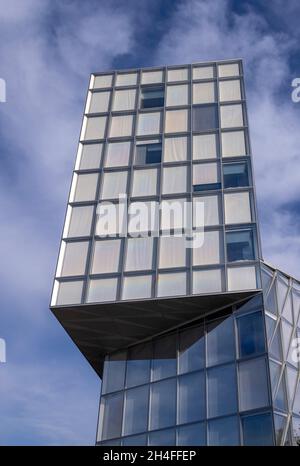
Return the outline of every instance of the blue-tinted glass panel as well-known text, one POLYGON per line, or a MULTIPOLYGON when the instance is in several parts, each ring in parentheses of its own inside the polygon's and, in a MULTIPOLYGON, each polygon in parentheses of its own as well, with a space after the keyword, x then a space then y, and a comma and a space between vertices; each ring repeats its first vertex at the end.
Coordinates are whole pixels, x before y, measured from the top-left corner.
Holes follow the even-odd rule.
POLYGON ((199 423, 180 427, 177 432, 177 446, 206 446, 206 427, 205 423, 199 423))
POLYGON ((136 146, 135 162, 136 165, 138 165, 157 164, 161 162, 162 146, 161 142, 156 144, 153 144, 139 145, 136 146))
POLYGON ((275 320, 271 318, 267 315, 265 315, 266 328, 268 344, 270 342, 273 336, 276 325, 276 320, 275 320))
POLYGON ((240 187, 248 186, 249 184, 248 167, 246 162, 240 162, 242 163, 237 163, 223 164, 224 189, 225 188, 240 187))
POLYGON ((127 390, 125 393, 124 422, 123 425, 123 435, 129 435, 145 431, 147 430, 148 418, 148 411, 149 389, 148 385, 143 386, 127 390))
POLYGON ((179 372, 182 373, 188 372, 204 368, 205 364, 205 349, 204 326, 198 326, 198 327, 185 330, 181 331, 179 337, 179 372))
POLYGON ((142 88, 141 93, 141 108, 146 108, 163 107, 164 105, 164 88, 162 87, 152 87, 150 88, 142 88))
POLYGON ((270 312, 276 315, 277 315, 277 300, 276 295, 275 284, 273 284, 265 301, 265 308, 270 312))
POLYGON ((168 427, 176 424, 176 379, 170 379, 158 382, 151 385, 151 395, 150 418, 150 430, 168 427))
POLYGON ((270 346, 269 352, 271 356, 280 361, 282 360, 282 351, 281 342, 280 327, 278 326, 276 331, 273 337, 273 339, 270 346))
POLYGON ((263 324, 262 315, 259 311, 255 313, 242 316, 237 319, 237 323, 239 339, 239 357, 245 357, 261 353, 265 351, 265 340, 263 324))
POLYGON ((246 416, 242 418, 243 438, 243 444, 247 446, 268 446, 273 445, 273 428, 271 414, 269 413, 257 414, 259 415, 246 416))
POLYGON ((300 382, 298 382, 298 386, 296 392, 294 400, 293 409, 293 413, 294 413, 300 416, 300 382))
POLYGON ((143 434, 144 435, 138 435, 125 438, 122 441, 122 446, 143 446, 147 445, 147 436, 143 434))
POLYGON ((119 352, 112 355, 105 361, 104 370, 102 393, 107 393, 123 389, 124 387, 125 372, 126 362, 126 352, 119 352))
POLYGON ((275 439, 276 445, 281 445, 281 443, 285 426, 286 424, 286 417, 275 414, 274 414, 275 434, 275 439))
POLYGON ((292 431, 293 445, 298 446, 300 446, 300 417, 293 416, 292 421, 292 431))
POLYGON ((240 444, 239 434, 239 430, 238 417, 234 416, 209 421, 208 426, 208 444, 211 446, 236 446, 240 444))
POLYGON ((128 350, 128 356, 126 372, 126 386, 130 387, 150 382, 150 369, 152 354, 152 349, 151 344, 141 344, 128 350))
POLYGON ((235 365, 232 364, 224 366, 209 369, 207 373, 208 379, 207 391, 208 405, 208 417, 215 417, 235 413, 237 410, 237 395, 236 372, 235 365))
POLYGON ((102 440, 104 440, 116 437, 120 437, 121 433, 122 420, 123 400, 123 392, 102 397, 101 402, 101 406, 100 410, 103 414, 102 425, 102 440))
POLYGON ((272 393, 274 394, 276 390, 280 375, 282 366, 271 360, 269 361, 270 371, 270 380, 272 389, 272 393))
POLYGON ((156 432, 153 432, 149 434, 149 446, 174 446, 176 443, 175 429, 167 429, 169 430, 164 430, 156 432))
POLYGON ((242 362, 238 366, 239 380, 240 411, 245 411, 263 407, 269 405, 268 384, 266 362, 264 358, 260 358, 242 362))
POLYGON ((221 183, 210 183, 208 184, 199 184, 193 185, 193 191, 196 192, 202 191, 215 190, 221 189, 221 183))
POLYGON ((207 325, 207 362, 208 366, 212 366, 218 364, 231 361, 235 358, 235 341, 233 324, 233 320, 232 316, 227 317, 211 323, 207 325))
POLYGON ((154 343, 154 357, 152 365, 152 379, 157 380, 175 375, 176 375, 177 364, 176 357, 176 334, 172 334, 158 339, 154 343))
POLYGON ((253 235, 253 230, 243 230, 239 231, 226 231, 226 240, 227 260, 230 262, 248 260, 254 260, 255 258, 253 235))
POLYGON ((197 421, 205 418, 206 412, 205 383, 205 376, 203 371, 185 375, 179 378, 178 407, 178 418, 177 422, 180 424, 197 421))
POLYGON ((200 106, 193 106, 193 131, 200 132, 216 129, 219 125, 218 120, 218 111, 216 105, 204 105, 200 106))
POLYGON ((284 374, 283 375, 280 382, 276 396, 274 401, 274 405, 276 409, 283 411, 287 411, 287 396, 285 383, 285 379, 284 374))

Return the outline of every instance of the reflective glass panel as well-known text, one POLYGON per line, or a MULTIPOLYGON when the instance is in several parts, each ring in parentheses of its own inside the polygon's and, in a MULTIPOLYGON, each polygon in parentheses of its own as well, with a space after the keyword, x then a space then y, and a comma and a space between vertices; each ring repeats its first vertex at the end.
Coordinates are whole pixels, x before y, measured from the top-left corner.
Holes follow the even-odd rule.
POLYGON ((208 417, 215 417, 235 413, 237 410, 237 396, 236 373, 235 364, 231 364, 229 365, 221 366, 209 369, 207 373, 208 381, 207 387, 208 409, 208 417))
POLYGON ((189 374, 180 377, 179 380, 178 405, 178 414, 177 423, 182 424, 197 421, 205 418, 206 410, 205 385, 205 375, 203 371, 189 374))
POLYGON ((176 379, 170 379, 157 382, 151 385, 150 408, 150 430, 162 428, 171 426, 175 425, 176 419, 176 379))
POLYGON ((221 319, 211 323, 207 327, 207 362, 208 366, 211 366, 231 361, 235 358, 235 341, 233 323, 233 319, 231 315, 229 317, 221 319))
POLYGON ((188 372, 204 368, 205 364, 205 349, 204 326, 197 326, 197 327, 184 330, 181 331, 179 337, 179 372, 182 373, 188 372))
POLYGON ((263 413, 258 415, 246 416, 242 418, 243 438, 243 444, 247 446, 268 446, 273 445, 273 428, 271 414, 269 413, 263 413))
POLYGON ((239 427, 238 418, 234 416, 209 421, 208 426, 208 445, 213 446, 235 446, 239 445, 239 427))
POLYGON ((149 390, 149 385, 143 386, 127 390, 125 393, 125 403, 124 412, 123 431, 123 435, 128 435, 137 433, 142 432, 147 430, 148 412, 149 390))

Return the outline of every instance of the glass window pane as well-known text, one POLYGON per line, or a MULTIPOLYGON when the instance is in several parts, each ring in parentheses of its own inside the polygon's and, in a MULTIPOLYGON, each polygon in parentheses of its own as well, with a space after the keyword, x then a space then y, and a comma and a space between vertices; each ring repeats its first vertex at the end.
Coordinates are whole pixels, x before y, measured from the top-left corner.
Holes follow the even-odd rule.
POLYGON ((241 100, 241 91, 240 80, 228 80, 224 81, 220 81, 219 84, 219 97, 221 102, 226 101, 236 101, 241 100))
POLYGON ((164 430, 156 432, 150 433, 149 436, 149 441, 148 445, 151 446, 173 446, 176 444, 175 429, 167 429, 169 430, 164 430))
POLYGON ((119 195, 126 194, 127 190, 127 179, 128 171, 123 171, 121 172, 107 172, 103 174, 103 181, 101 199, 107 199, 118 198, 119 195))
POLYGON ((100 117, 85 117, 84 120, 84 124, 83 126, 81 139, 86 141, 88 140, 103 139, 105 135, 106 124, 107 118, 106 116, 102 116, 100 117))
POLYGON ((139 170, 134 170, 133 175, 133 179, 132 196, 152 196, 157 194, 158 182, 158 170, 154 168, 155 169, 139 170))
POLYGON ((76 169, 81 170, 99 168, 101 159, 103 144, 80 144, 79 151, 78 160, 76 164, 76 169))
POLYGON ((157 71, 143 71, 142 74, 142 84, 147 84, 158 83, 162 82, 163 78, 163 71, 161 70, 157 71))
POLYGON ((175 375, 176 375, 176 352, 177 338, 176 334, 172 334, 156 339, 154 342, 154 355, 152 365, 152 379, 157 380, 175 375))
POLYGON ((209 79, 214 77, 214 67, 212 66, 201 66, 199 67, 193 67, 193 78, 194 80, 199 79, 209 79))
POLYGON ((198 326, 196 327, 187 329, 180 332, 179 337, 179 373, 183 373, 192 371, 204 368, 205 364, 205 349, 204 326, 198 326))
POLYGON ((124 415, 123 431, 123 435, 128 435, 137 433, 142 432, 147 430, 148 413, 149 391, 149 386, 145 385, 137 388, 130 389, 125 392, 124 415))
POLYGON ((141 435, 137 435, 125 438, 122 441, 122 446, 146 446, 147 444, 147 435, 143 435, 145 434, 141 435))
POLYGON ((269 404, 267 374, 266 363, 265 359, 255 359, 239 363, 239 386, 240 406, 240 410, 243 411, 254 409, 266 406, 269 404))
POLYGON ((282 316, 288 320, 291 324, 293 324, 293 320, 292 301, 292 293, 289 293, 289 294, 287 297, 284 307, 283 306, 282 316))
POLYGON ((124 277, 123 282, 123 286, 122 299, 131 299, 150 298, 152 294, 152 275, 146 275, 144 276, 132 276, 124 277))
POLYGON ((112 80, 113 76, 111 75, 100 75, 98 76, 94 76, 93 88, 102 88, 111 87, 112 83, 112 80))
POLYGON ((150 342, 145 344, 140 344, 134 347, 128 349, 128 353, 126 373, 126 387, 130 387, 150 382, 150 367, 152 355, 152 345, 150 342))
POLYGON ((240 192, 236 193, 226 193, 224 196, 225 218, 225 222, 228 224, 244 223, 248 223, 252 220, 251 216, 250 193, 248 192, 240 192))
POLYGON ((239 64, 237 63, 234 63, 230 64, 224 64, 218 65, 218 71, 219 77, 223 77, 238 76, 239 74, 239 64))
POLYGON ((184 84, 182 85, 176 85, 168 86, 167 89, 167 96, 166 105, 167 107, 172 106, 188 105, 188 91, 189 89, 188 85, 184 84))
POLYGON ((225 128, 240 127, 244 125, 243 113, 242 106, 241 104, 234 104, 232 105, 222 105, 220 109, 221 128, 225 128))
POLYGON ((167 427, 175 425, 176 419, 176 379, 170 379, 158 382, 151 385, 151 389, 150 420, 150 430, 157 429, 167 427))
POLYGON ((160 132, 161 118, 161 113, 159 112, 154 112, 152 113, 143 113, 139 114, 138 125, 137 133, 138 135, 159 134, 160 132))
POLYGON ((148 108, 163 107, 164 105, 164 88, 162 87, 150 87, 148 88, 142 88, 141 91, 141 98, 140 107, 143 109, 148 108))
POLYGON ((205 423, 198 423, 190 425, 186 426, 183 426, 178 429, 177 440, 177 446, 206 446, 206 428, 205 423))
POLYGON ((287 279, 282 275, 277 274, 277 278, 276 282, 277 284, 277 296, 278 308, 280 315, 283 308, 288 290, 289 286, 289 280, 287 279))
POLYGON ((253 235, 253 230, 242 230, 238 231, 226 231, 226 240, 227 260, 228 262, 248 260, 255 260, 254 246, 253 235))
POLYGON ((217 157, 217 134, 206 134, 202 135, 193 135, 193 160, 208 159, 217 157))
MULTIPOLYGON (((222 255, 221 240, 221 233, 218 231, 204 231, 204 240, 203 244, 198 247, 194 247, 192 250, 193 258, 193 265, 202 265, 217 264, 221 262, 223 254, 222 255)), ((194 233, 194 237, 198 234, 194 233)))
POLYGON ((246 155, 246 150, 245 135, 243 130, 241 131, 234 131, 222 132, 221 136, 222 142, 222 157, 228 157, 241 156, 246 155))
POLYGON ((108 167, 127 166, 129 162, 130 150, 130 145, 131 145, 129 141, 125 142, 108 143, 107 146, 107 150, 105 162, 105 166, 108 167))
POLYGON ((116 298, 118 279, 116 278, 106 278, 102 279, 91 279, 89 283, 87 302, 99 302, 112 301, 116 300, 116 298))
POLYGON ((167 296, 186 295, 186 274, 184 271, 179 273, 166 273, 158 275, 157 296, 167 296))
POLYGON ((86 111, 86 113, 103 113, 108 111, 110 96, 111 92, 90 92, 88 96, 86 111))
POLYGON ((239 187, 248 186, 249 184, 248 170, 248 166, 246 162, 240 162, 242 163, 223 164, 223 172, 224 184, 224 188, 239 187))
POLYGON ((188 225, 188 209, 186 203, 186 199, 172 199, 168 200, 161 200, 161 229, 169 231, 170 229, 181 230, 188 225))
POLYGON ((136 93, 136 89, 127 89, 125 90, 116 90, 114 94, 113 111, 117 111, 132 110, 135 108, 136 93))
POLYGON ((164 141, 164 162, 174 162, 183 161, 187 160, 187 138, 185 137, 167 137, 164 141))
POLYGON ((73 304, 77 304, 81 303, 82 292, 83 286, 84 281, 68 281, 66 282, 62 282, 58 284, 58 289, 56 301, 52 304, 56 305, 73 304))
POLYGON ((165 130, 166 133, 184 132, 188 131, 188 111, 189 110, 186 109, 182 110, 172 110, 166 111, 165 130))
POLYGON ((201 270, 193 272, 193 293, 196 294, 218 292, 222 292, 222 271, 219 269, 213 269, 211 270, 201 270))
POLYGON ((105 273, 111 273, 118 272, 119 266, 120 256, 120 252, 121 240, 117 239, 115 240, 110 240, 96 241, 94 244, 94 248, 92 261, 91 272, 92 274, 105 273))
POLYGON ((160 239, 159 267, 160 268, 184 267, 186 264, 186 253, 187 255, 186 241, 184 236, 161 236, 160 239))
POLYGON ((293 330, 293 326, 282 320, 281 321, 282 338, 283 350, 283 359, 286 359, 287 357, 288 352, 290 344, 290 342, 293 330))
POLYGON ((147 238, 128 238, 127 243, 127 251, 126 256, 125 271, 135 271, 152 269, 153 255, 153 238, 147 238))
POLYGON ((292 406, 292 403, 294 398, 295 390, 297 382, 297 371, 294 369, 290 367, 286 366, 286 372, 287 384, 289 400, 289 405, 292 406))
POLYGON ((134 237, 141 236, 145 236, 145 233, 151 232, 155 232, 153 236, 158 235, 158 222, 159 218, 158 203, 155 201, 144 201, 140 202, 130 202, 128 209, 128 233, 134 237))
POLYGON ((80 242, 76 242, 62 243, 62 248, 64 248, 63 262, 60 276, 70 276, 81 275, 85 274, 86 260, 89 243, 88 241, 80 242))
POLYGON ((110 131, 109 136, 112 137, 123 137, 130 136, 132 135, 133 121, 133 115, 123 115, 121 116, 112 116, 111 119, 110 131))
POLYGON ((197 83, 193 84, 193 104, 202 104, 211 103, 215 102, 216 99, 215 84, 214 82, 207 82, 203 83, 197 83))
POLYGON ((257 289, 256 270, 256 266, 248 266, 246 267, 235 267, 229 268, 229 266, 227 270, 228 282, 228 291, 248 290, 257 289))
POLYGON ((203 371, 185 375, 179 378, 178 407, 178 416, 177 423, 182 424, 196 421, 204 419, 206 416, 206 404, 205 381, 205 375, 203 371))
POLYGON ((219 201, 219 197, 216 195, 212 195, 210 196, 204 196, 194 197, 193 202, 193 226, 198 227, 218 225, 220 222, 219 201), (202 215, 197 215, 198 207, 200 210, 201 204, 204 210, 204 220, 202 215))
POLYGON ((187 167, 179 166, 181 167, 167 167, 163 168, 163 184, 162 193, 165 194, 182 193, 187 191, 187 167))
POLYGON ((207 365, 210 366, 227 362, 233 360, 235 357, 235 341, 234 333, 233 320, 232 315, 228 317, 212 322, 207 325, 207 365))
POLYGON ((193 187, 194 191, 209 190, 216 189, 220 189, 221 187, 219 171, 219 167, 217 163, 202 163, 193 165, 193 187))
POLYGON ((286 423, 286 417, 275 414, 274 415, 274 423, 275 431, 276 445, 281 445, 282 438, 286 423))
POLYGON ((260 312, 255 313, 239 317, 237 320, 237 324, 239 337, 239 357, 245 357, 261 353, 265 351, 265 340, 263 324, 262 316, 260 312))
POLYGON ((137 82, 137 73, 127 73, 125 74, 118 74, 117 77, 116 82, 116 86, 124 86, 135 85, 137 82))
POLYGON ((243 444, 246 446, 269 446, 273 445, 273 428, 271 414, 269 413, 263 413, 258 415, 246 416, 242 418, 243 438, 243 444))
POLYGON ((227 365, 209 369, 207 373, 208 381, 207 389, 208 405, 208 417, 215 417, 235 413, 237 410, 237 398, 236 375, 236 370, 234 364, 227 365))
POLYGON ((168 77, 168 82, 179 81, 183 81, 188 80, 188 68, 180 68, 176 69, 168 69, 168 73, 167 71, 168 77))
POLYGON ((122 421, 123 399, 123 393, 118 393, 116 394, 108 395, 101 398, 100 415, 100 420, 99 425, 102 426, 102 441, 110 438, 119 437, 121 434, 122 421))
POLYGON ((239 428, 238 417, 234 416, 209 421, 208 428, 208 434, 209 438, 208 443, 211 446, 236 446, 240 444, 239 437, 239 428))
POLYGON ((218 122, 218 113, 216 105, 207 105, 205 106, 193 107, 193 131, 197 131, 202 132, 210 130, 217 129, 219 125, 218 122))
POLYGON ((70 237, 89 236, 91 231, 91 227, 94 208, 93 206, 78 206, 74 207, 70 207, 70 220, 67 226, 67 230, 64 236, 70 237))
POLYGON ((117 352, 105 358, 104 369, 102 387, 102 394, 104 394, 124 389, 125 374, 126 360, 126 352, 122 351, 117 352))
POLYGON ((139 143, 136 147, 135 160, 135 164, 137 165, 154 164, 152 163, 157 164, 161 162, 162 144, 160 143, 152 143, 152 142, 147 144, 145 143, 141 144, 139 143))
POLYGON ((298 446, 300 446, 300 417, 295 417, 295 415, 292 419, 293 431, 292 429, 293 445, 298 446))
POLYGON ((84 174, 74 175, 74 180, 72 184, 75 188, 74 195, 70 194, 71 201, 75 202, 90 201, 95 199, 96 192, 98 179, 98 174, 84 174))

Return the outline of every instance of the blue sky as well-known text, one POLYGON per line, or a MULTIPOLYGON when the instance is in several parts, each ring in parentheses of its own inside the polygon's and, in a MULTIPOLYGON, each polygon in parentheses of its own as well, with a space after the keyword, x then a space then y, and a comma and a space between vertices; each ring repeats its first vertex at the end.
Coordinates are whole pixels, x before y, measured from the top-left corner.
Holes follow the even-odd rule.
POLYGON ((52 281, 80 127, 89 74, 93 71, 240 57, 244 59, 251 136, 260 216, 264 258, 299 278, 300 246, 300 131, 300 103, 296 104, 291 101, 291 80, 300 76, 299 25, 300 4, 298 0, 249 1, 209 0, 130 0, 126 1, 78 0, 0 0, 0 76, 7 82, 7 103, 0 103, 0 153, 1 279, 0 336, 7 341, 7 363, 0 365, 0 445, 85 445, 94 444, 100 387, 99 380, 48 309, 52 281))

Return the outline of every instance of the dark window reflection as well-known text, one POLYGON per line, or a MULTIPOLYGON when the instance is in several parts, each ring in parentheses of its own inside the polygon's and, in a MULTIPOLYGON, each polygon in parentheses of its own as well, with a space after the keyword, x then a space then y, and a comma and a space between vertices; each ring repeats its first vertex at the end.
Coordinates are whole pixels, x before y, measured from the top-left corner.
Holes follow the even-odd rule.
POLYGON ((213 322, 207 326, 207 362, 208 366, 211 366, 231 361, 235 358, 235 341, 233 324, 233 320, 232 316, 213 322))
POLYGON ((149 434, 149 445, 152 446, 158 446, 156 445, 163 446, 174 446, 176 443, 175 434, 175 430, 173 429, 169 429, 167 430, 160 431, 158 432, 154 432, 149 434))
POLYGON ((150 370, 152 354, 152 344, 146 344, 144 345, 138 345, 132 348, 128 352, 128 356, 126 374, 126 386, 130 387, 150 382, 150 370))
MULTIPOLYGON (((102 397, 101 404, 100 413, 103 412, 103 419, 102 426, 103 424, 102 436, 102 440, 118 437, 121 435, 122 416, 123 402, 123 392, 102 397)), ((101 424, 101 418, 100 420, 100 426, 101 424)))
POLYGON ((239 336, 239 356, 242 357, 253 355, 261 353, 265 351, 265 342, 263 324, 262 316, 260 312, 240 317, 237 321, 239 336))
POLYGON ((154 342, 154 349, 153 372, 153 380, 157 380, 175 375, 177 370, 176 351, 176 342, 177 336, 174 334, 160 338, 154 342))
POLYGON ((239 428, 238 419, 235 415, 231 417, 226 417, 221 419, 211 420, 208 425, 209 441, 209 446, 234 446, 239 445, 239 428))
POLYGON ((104 371, 102 393, 106 393, 119 390, 124 388, 125 369, 126 361, 126 352, 119 352, 109 356, 109 359, 105 360, 104 371))
POLYGON ((178 409, 178 423, 180 424, 197 421, 205 418, 206 414, 205 391, 205 377, 204 372, 196 372, 196 373, 184 375, 179 378, 178 409))
POLYGON ((176 379, 174 378, 152 384, 151 389, 150 423, 150 429, 152 430, 171 426, 175 425, 176 419, 176 379))
POLYGON ((178 429, 177 446, 206 446, 206 427, 205 423, 198 423, 190 425, 187 426, 183 426, 178 429))
POLYGON ((236 372, 235 365, 231 364, 229 365, 213 368, 208 371, 208 383, 207 387, 208 393, 207 392, 208 400, 208 417, 215 417, 234 413, 237 409, 237 395, 236 372))
POLYGON ((185 330, 180 333, 179 340, 179 372, 182 373, 189 372, 195 370, 201 369, 205 367, 205 350, 204 327, 200 326, 195 328, 185 330))
POLYGON ((243 436, 243 441, 244 445, 249 446, 268 446, 273 445, 273 427, 272 423, 271 414, 267 413, 262 414, 249 416, 242 418, 243 436))
POLYGON ((217 129, 219 125, 218 120, 218 111, 216 105, 204 105, 200 106, 193 106, 193 131, 205 131, 210 130, 217 129))

